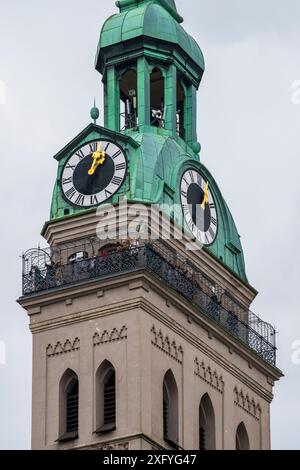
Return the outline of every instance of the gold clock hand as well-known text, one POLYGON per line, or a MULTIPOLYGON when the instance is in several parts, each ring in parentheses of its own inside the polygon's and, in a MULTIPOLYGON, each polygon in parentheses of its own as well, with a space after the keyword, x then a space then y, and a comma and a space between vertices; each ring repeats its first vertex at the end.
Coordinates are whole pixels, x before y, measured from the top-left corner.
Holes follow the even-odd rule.
POLYGON ((88 173, 91 177, 95 172, 99 165, 103 165, 103 164, 105 160, 105 155, 106 157, 105 151, 101 151, 101 144, 99 143, 97 147, 97 150, 92 154, 93 162, 91 167, 88 172, 88 173))
POLYGON ((209 183, 207 182, 204 189, 204 197, 203 201, 201 205, 201 207, 204 211, 206 204, 210 203, 209 202, 209 183))

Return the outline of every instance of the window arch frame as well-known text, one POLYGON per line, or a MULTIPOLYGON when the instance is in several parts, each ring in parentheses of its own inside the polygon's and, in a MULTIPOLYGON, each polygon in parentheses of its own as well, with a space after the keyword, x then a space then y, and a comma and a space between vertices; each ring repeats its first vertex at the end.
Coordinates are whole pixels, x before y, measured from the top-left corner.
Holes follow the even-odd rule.
POLYGON ((162 405, 163 427, 163 438, 168 444, 177 449, 179 448, 179 407, 178 388, 175 376, 172 370, 170 368, 165 374, 163 379, 162 390, 162 405))
POLYGON ((165 129, 166 117, 166 72, 165 68, 160 66, 156 64, 151 64, 151 67, 149 71, 149 104, 150 108, 149 112, 150 116, 150 123, 151 127, 155 127, 165 129), (155 71, 160 72, 160 76, 162 80, 162 87, 163 99, 161 103, 160 107, 153 107, 153 91, 152 87, 153 83, 151 79, 155 71), (161 113, 162 114, 153 117, 153 110, 161 113), (158 125, 154 125, 156 121, 158 125))
POLYGON ((236 429, 235 440, 235 447, 237 451, 250 450, 250 444, 249 435, 245 424, 243 420, 242 422, 240 422, 236 429))
POLYGON ((95 396, 96 404, 95 402, 96 418, 96 434, 102 434, 112 432, 116 430, 117 426, 117 393, 116 374, 116 370, 112 363, 109 360, 105 359, 99 366, 96 372, 95 377, 95 396), (114 407, 113 414, 114 420, 106 420, 106 413, 110 413, 105 406, 109 407, 109 402, 111 401, 111 397, 107 396, 107 399, 105 396, 105 387, 110 378, 110 374, 114 374, 114 398, 113 396, 114 403, 114 407), (108 400, 106 403, 106 399, 108 400))
POLYGON ((214 407, 211 399, 209 394, 205 393, 202 397, 199 404, 198 420, 199 436, 199 442, 198 446, 200 450, 216 450, 216 423, 214 407))
MULTIPOLYGON (((59 435, 58 442, 64 442, 72 440, 78 439, 79 435, 79 408, 80 386, 79 379, 77 374, 73 369, 67 368, 61 377, 59 384, 59 435), (70 408, 71 404, 68 397, 69 390, 77 384, 77 422, 75 428, 70 430, 68 420, 71 417, 68 418, 68 413, 70 413, 70 408)), ((76 392, 74 395, 76 396, 76 392)))
POLYGON ((137 63, 131 63, 126 67, 119 69, 118 74, 119 105, 120 109, 119 112, 120 116, 119 131, 133 130, 138 128, 138 72, 137 63), (128 97, 122 90, 122 82, 127 73, 134 72, 135 76, 135 88, 131 88, 128 92, 128 97), (127 105, 128 100, 132 102, 131 104, 130 111, 128 110, 127 105), (136 91, 134 95, 130 96, 129 93, 132 90, 136 91), (122 125, 122 119, 124 119, 124 125, 122 125), (124 106, 124 110, 122 109, 122 105, 124 106))

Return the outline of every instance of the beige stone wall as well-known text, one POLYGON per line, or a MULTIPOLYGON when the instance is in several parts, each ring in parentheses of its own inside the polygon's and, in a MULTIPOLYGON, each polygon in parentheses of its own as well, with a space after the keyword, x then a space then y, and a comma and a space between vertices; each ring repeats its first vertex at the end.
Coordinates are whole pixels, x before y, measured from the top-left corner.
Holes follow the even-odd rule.
POLYGON ((168 291, 149 274, 122 275, 116 279, 93 283, 85 293, 77 287, 37 296, 33 300, 26 299, 26 307, 30 314, 33 339, 33 424, 32 444, 34 449, 104 446, 110 445, 133 448, 168 448, 163 439, 162 408, 162 384, 165 373, 171 369, 176 379, 179 398, 179 445, 185 449, 197 449, 199 440, 198 429, 199 402, 204 394, 208 393, 213 404, 216 421, 216 449, 235 449, 235 430, 241 421, 245 423, 249 436, 251 449, 266 449, 270 447, 269 428, 269 404, 272 398, 272 381, 275 377, 273 368, 265 364, 249 350, 235 341, 206 319, 172 291, 168 291), (95 377, 97 369, 105 359, 111 362, 116 369, 117 391, 117 430, 107 435, 95 436, 95 377), (76 372, 80 382, 79 439, 70 443, 57 443, 59 414, 58 398, 60 378, 68 367, 76 372))
MULTIPOLYGON (((199 406, 202 396, 208 394, 215 410, 216 449, 235 449, 236 428, 243 421, 249 434, 250 449, 268 449, 270 445, 270 406, 274 382, 281 377, 281 372, 267 363, 215 323, 211 321, 182 297, 147 271, 122 274, 21 298, 20 303, 28 311, 33 339, 33 398, 32 449, 64 449, 68 448, 113 449, 150 449, 169 448, 163 438, 162 395, 163 377, 170 368, 177 382, 179 410, 179 445, 188 451, 199 447, 199 406), (101 436, 96 435, 96 406, 95 377, 98 368, 104 360, 110 361, 116 370, 117 430, 101 436), (56 442, 59 436, 59 383, 63 373, 69 368, 79 376, 79 439, 65 444, 56 442)), ((188 254, 184 248, 184 241, 171 240, 166 243, 181 256, 190 256, 193 263, 247 308, 257 294, 253 288, 244 284, 203 250, 188 254)), ((97 220, 95 212, 87 215, 59 222, 45 228, 44 235, 52 246, 95 235, 97 220)), ((120 224, 124 215, 120 214, 120 224)))

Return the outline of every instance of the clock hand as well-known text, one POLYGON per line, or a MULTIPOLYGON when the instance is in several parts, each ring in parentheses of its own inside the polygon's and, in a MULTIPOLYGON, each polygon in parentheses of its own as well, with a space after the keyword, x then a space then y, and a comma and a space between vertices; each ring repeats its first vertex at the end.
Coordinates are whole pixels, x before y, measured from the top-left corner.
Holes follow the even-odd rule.
POLYGON ((207 182, 204 189, 204 197, 203 201, 201 205, 201 207, 204 211, 206 204, 210 203, 209 202, 209 183, 207 182))
POLYGON ((103 164, 105 160, 105 155, 106 157, 105 151, 101 151, 101 144, 99 143, 97 147, 97 150, 92 154, 93 162, 91 167, 88 173, 91 177, 94 174, 99 165, 103 165, 103 164))

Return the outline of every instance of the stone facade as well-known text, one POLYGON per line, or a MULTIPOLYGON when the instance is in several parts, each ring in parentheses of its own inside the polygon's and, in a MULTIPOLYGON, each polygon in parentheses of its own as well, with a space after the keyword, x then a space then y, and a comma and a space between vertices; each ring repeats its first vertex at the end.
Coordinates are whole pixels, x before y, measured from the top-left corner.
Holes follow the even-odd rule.
MULTIPOLYGON (((162 389, 164 377, 168 370, 172 370, 178 389, 178 446, 187 450, 199 448, 199 405, 202 397, 207 394, 213 406, 215 418, 215 449, 236 449, 236 428, 243 422, 248 433, 250 449, 270 449, 270 406, 274 381, 280 377, 280 372, 203 315, 192 305, 146 270, 76 284, 21 298, 20 303, 28 311, 33 339, 33 404, 32 449, 94 448, 99 449, 153 449, 172 448, 163 438, 163 401, 162 389), (116 373, 116 430, 102 435, 95 434, 97 401, 95 380, 98 367, 106 360, 114 366, 116 373), (79 438, 68 442, 57 442, 59 435, 59 384, 64 372, 69 369, 76 373, 79 380, 79 438)), ((218 264, 218 273, 211 258, 210 270, 218 278, 224 277, 228 286, 234 283, 233 295, 251 299, 252 292, 218 264)), ((51 239, 58 236, 72 240, 82 223, 91 221, 91 215, 79 218, 71 231, 66 223, 62 233, 60 223, 51 227, 51 239)), ((206 256, 206 263, 210 262, 210 256, 206 256)), ((94 230, 91 222, 90 231, 94 230)))

